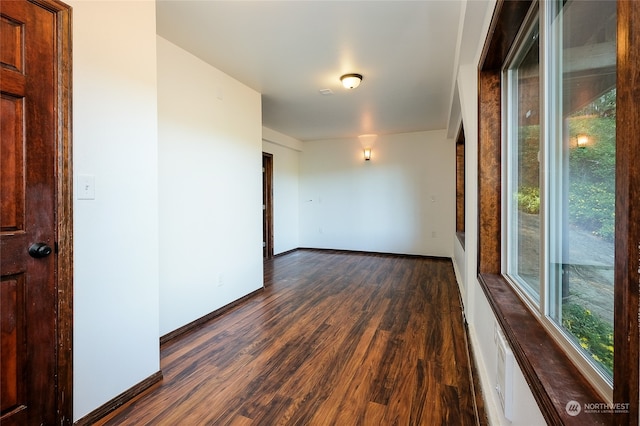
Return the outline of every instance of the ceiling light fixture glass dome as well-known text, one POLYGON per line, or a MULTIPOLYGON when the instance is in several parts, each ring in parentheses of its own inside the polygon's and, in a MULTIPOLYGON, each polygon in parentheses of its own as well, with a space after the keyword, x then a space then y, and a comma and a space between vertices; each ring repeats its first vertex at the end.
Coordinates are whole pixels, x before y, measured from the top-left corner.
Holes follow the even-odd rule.
POLYGON ((340 79, 343 85, 346 89, 353 89, 357 88, 360 84, 362 80, 363 76, 360 74, 350 73, 352 74, 346 74, 340 77, 340 79))

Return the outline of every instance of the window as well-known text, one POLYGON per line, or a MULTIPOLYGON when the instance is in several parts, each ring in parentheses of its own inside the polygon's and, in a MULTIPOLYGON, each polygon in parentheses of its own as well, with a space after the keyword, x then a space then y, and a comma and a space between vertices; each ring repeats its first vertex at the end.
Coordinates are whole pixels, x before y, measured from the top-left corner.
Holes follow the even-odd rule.
POLYGON ((462 124, 461 124, 456 141, 456 234, 462 245, 464 248, 465 216, 465 143, 464 128, 462 124))
POLYGON ((615 187, 616 47, 616 2, 559 1, 542 3, 531 10, 502 75, 505 88, 504 149, 507 156, 504 164, 505 188, 506 258, 505 273, 526 298, 577 364, 582 365, 587 375, 601 392, 610 394, 613 381, 613 300, 615 187))
MULTIPOLYGON (((565 408, 570 399, 582 403, 606 401, 604 395, 611 394, 606 378, 609 374, 584 340, 568 320, 572 318, 571 301, 585 309, 583 318, 591 319, 595 311, 588 306, 610 309, 607 284, 613 274, 613 340, 615 344, 613 368, 613 402, 626 408, 618 412, 594 411, 580 413, 579 422, 601 424, 639 424, 640 309, 640 171, 640 106, 637 101, 640 88, 637 71, 640 67, 640 2, 618 1, 562 1, 499 0, 496 6, 479 65, 478 180, 478 281, 547 422, 551 424, 571 423, 571 418, 565 408), (537 19, 539 23, 539 83, 540 87, 539 124, 539 270, 538 302, 522 285, 529 277, 516 267, 518 219, 513 220, 518 184, 509 168, 517 164, 504 149, 519 125, 505 109, 519 98, 509 98, 510 89, 505 74, 518 68, 517 52, 525 52, 525 34, 530 31, 537 19), (589 229, 587 234, 612 243, 615 249, 614 260, 596 256, 594 246, 581 242, 578 226, 589 229), (606 392, 585 384, 585 376, 596 376, 607 387, 606 392), (614 195, 615 217, 609 218, 610 208, 600 209, 600 202, 608 203, 605 194, 614 195), (615 161, 615 179, 608 174, 612 167, 615 161), (511 205, 512 211, 509 216, 502 207, 511 205), (575 257, 576 250, 589 259, 575 257), (588 213, 582 208, 583 203, 590 206, 588 213), (541 11, 529 11, 538 4, 541 11)), ((586 328, 599 328, 585 320, 586 328)))
POLYGON ((551 143, 548 148, 548 221, 551 239, 548 244, 548 271, 549 289, 547 314, 608 382, 612 384, 613 365, 614 243, 615 205, 616 80, 616 3, 611 1, 586 2, 575 1, 558 5, 547 12, 550 17, 548 49, 549 64, 548 71, 552 96, 547 134, 551 143))
POLYGON ((540 94, 539 27, 537 16, 527 30, 517 48, 514 59, 505 74, 508 95, 505 110, 508 115, 506 120, 507 142, 505 149, 510 155, 506 163, 508 168, 505 186, 509 193, 507 197, 507 235, 509 239, 507 246, 509 250, 507 272, 535 303, 539 305, 541 280, 540 273, 540 163, 539 159, 541 146, 540 129, 540 94))

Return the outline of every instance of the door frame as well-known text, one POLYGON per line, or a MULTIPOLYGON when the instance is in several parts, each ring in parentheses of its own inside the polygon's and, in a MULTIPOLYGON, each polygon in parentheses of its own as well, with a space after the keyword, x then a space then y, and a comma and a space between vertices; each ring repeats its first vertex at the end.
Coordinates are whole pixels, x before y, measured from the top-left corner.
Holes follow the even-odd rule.
POLYGON ((273 154, 262 152, 262 158, 263 198, 263 259, 266 260, 272 258, 274 254, 273 231, 273 154))
POLYGON ((73 180, 72 157, 72 12, 71 7, 57 0, 29 0, 55 14, 56 20, 56 90, 55 96, 56 114, 56 167, 55 171, 56 193, 55 198, 56 256, 55 275, 57 295, 57 346, 56 350, 57 364, 57 425, 71 425, 73 421, 73 299, 73 180))

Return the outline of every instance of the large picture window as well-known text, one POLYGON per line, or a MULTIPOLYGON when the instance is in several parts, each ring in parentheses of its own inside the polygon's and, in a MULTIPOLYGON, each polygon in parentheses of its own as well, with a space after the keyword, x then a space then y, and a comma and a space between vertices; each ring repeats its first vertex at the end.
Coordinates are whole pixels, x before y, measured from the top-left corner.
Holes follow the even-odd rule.
POLYGON ((640 168, 640 105, 638 101, 640 58, 640 1, 614 1, 498 0, 479 64, 478 83, 478 282, 548 424, 638 424, 640 385, 640 292, 640 168), (526 68, 536 69, 531 50, 536 21, 538 26, 538 51, 539 119, 535 118, 514 90, 524 93, 526 68), (538 243, 526 247, 539 257, 535 265, 539 282, 532 280, 521 245, 525 219, 536 219, 538 243), (522 173, 538 166, 538 193, 530 197, 535 208, 526 213, 517 199, 523 182, 522 173), (526 158, 513 152, 521 148, 525 127, 537 128, 539 151, 534 162, 514 171, 526 158), (577 418, 565 408, 577 401, 584 408, 596 401, 613 403, 620 411, 581 411, 577 418))
POLYGON ((503 148, 505 153, 503 210, 506 238, 504 272, 553 335, 601 392, 610 394, 613 381, 614 323, 613 316, 614 292, 615 155, 616 135, 616 1, 547 1, 533 6, 507 60, 502 76, 504 89, 503 148))

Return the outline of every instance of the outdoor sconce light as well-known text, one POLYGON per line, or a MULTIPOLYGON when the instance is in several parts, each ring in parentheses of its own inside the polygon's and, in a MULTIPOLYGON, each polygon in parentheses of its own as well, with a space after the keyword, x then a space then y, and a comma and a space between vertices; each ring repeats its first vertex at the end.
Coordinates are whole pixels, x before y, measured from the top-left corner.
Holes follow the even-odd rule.
POLYGON ((583 134, 579 134, 576 138, 577 142, 577 147, 580 148, 586 148, 586 147, 588 143, 588 136, 583 134))
POLYGON ((364 157, 365 161, 369 161, 371 158, 371 148, 365 148, 364 151, 364 157))

